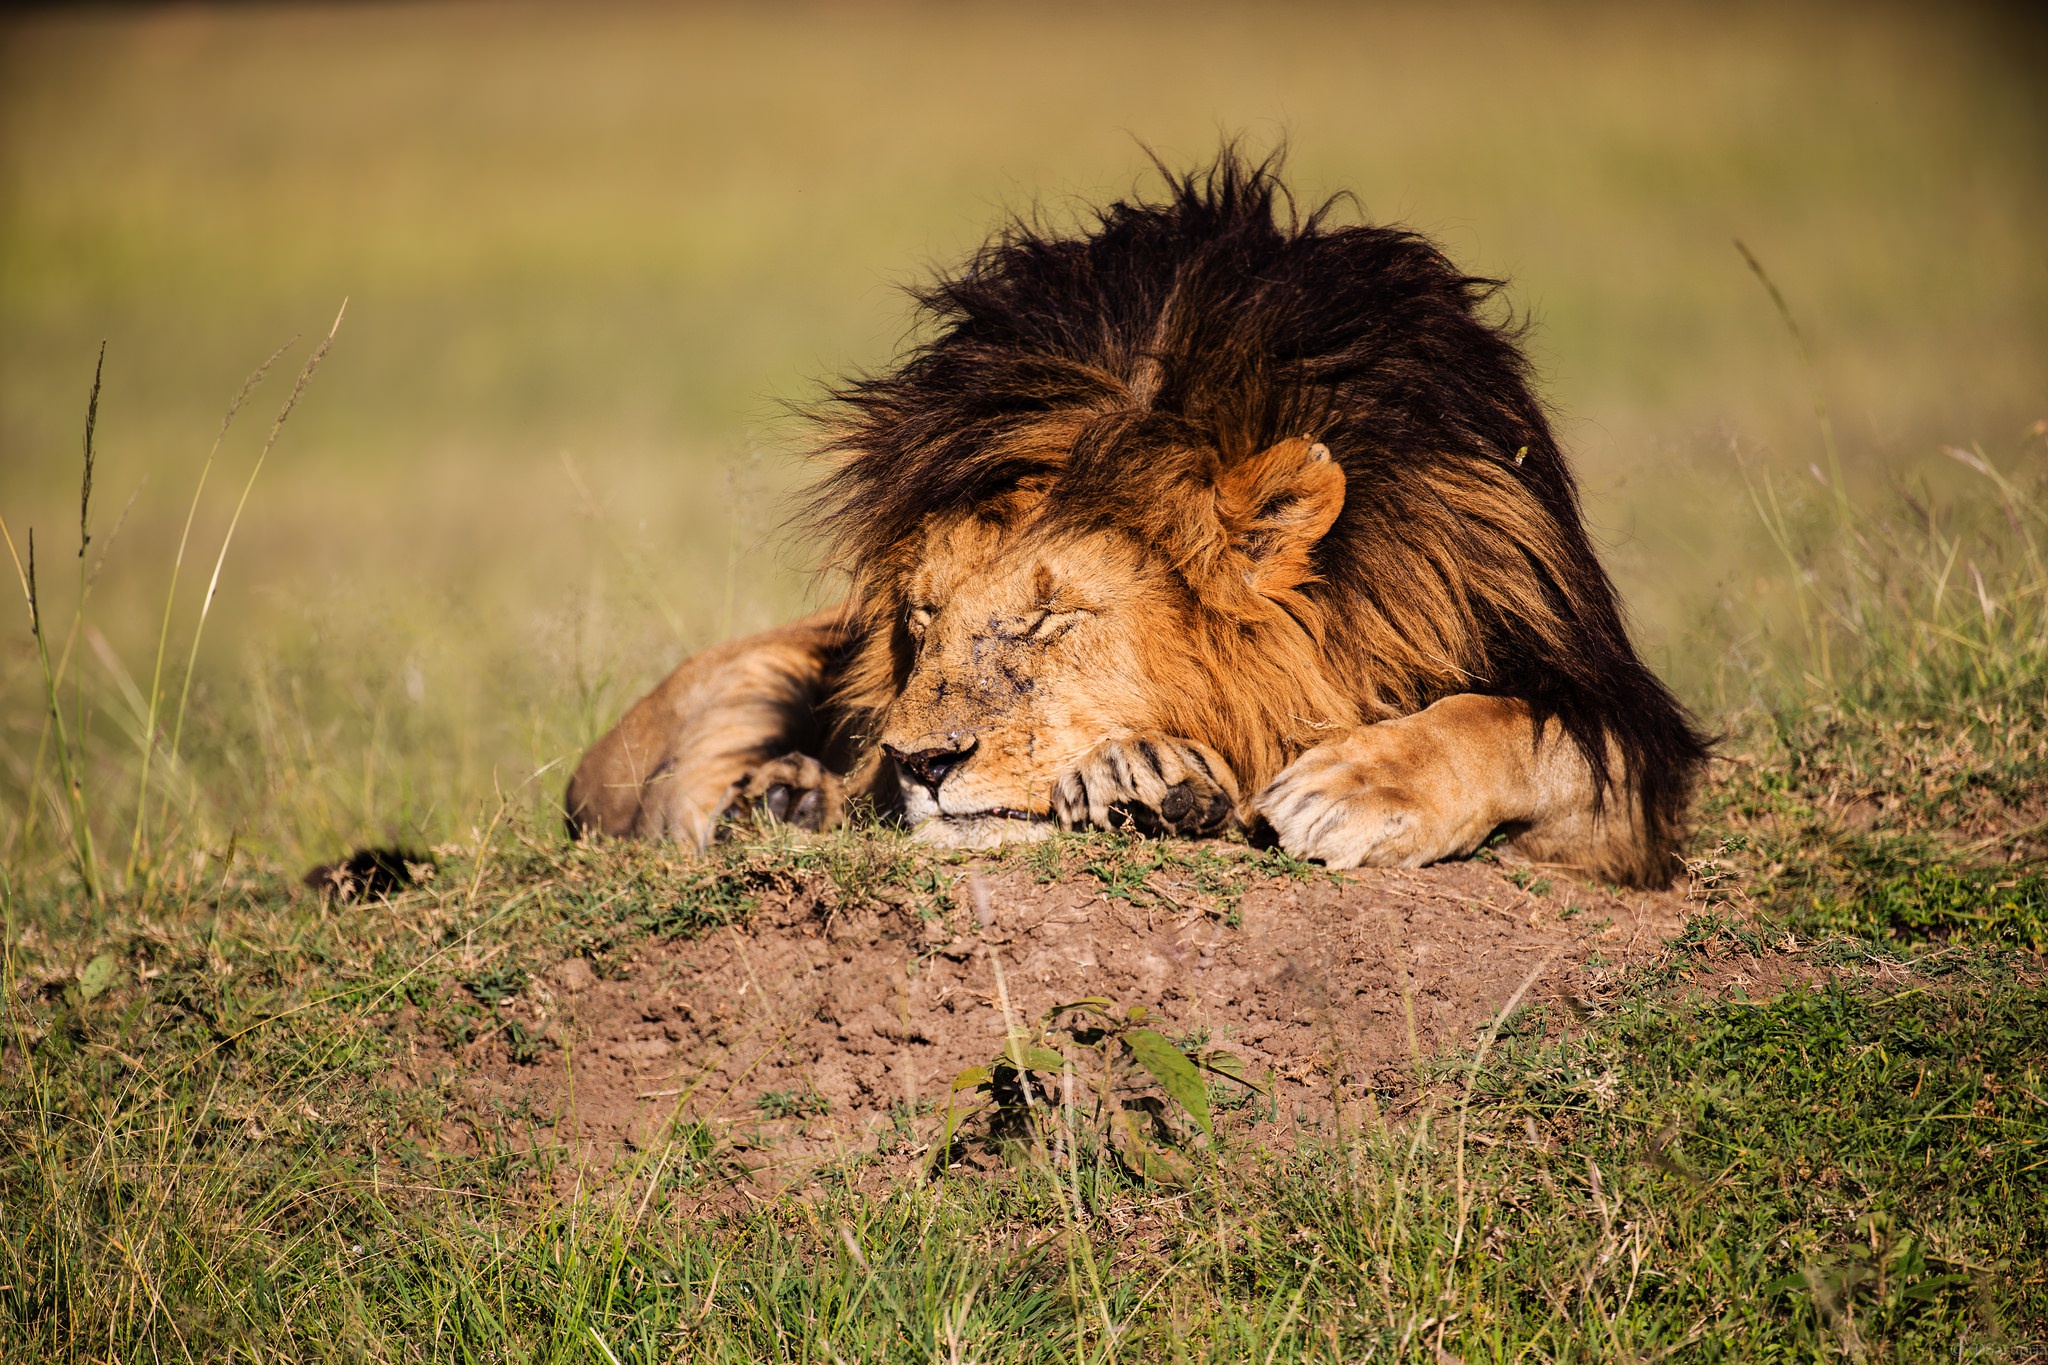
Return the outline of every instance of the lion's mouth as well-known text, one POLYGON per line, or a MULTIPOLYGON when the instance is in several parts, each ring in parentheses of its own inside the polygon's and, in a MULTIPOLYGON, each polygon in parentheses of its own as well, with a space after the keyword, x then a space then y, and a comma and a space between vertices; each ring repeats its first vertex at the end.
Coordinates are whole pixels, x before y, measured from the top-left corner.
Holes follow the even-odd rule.
POLYGON ((1036 813, 1011 807, 993 806, 970 812, 939 812, 925 818, 915 827, 915 837, 926 844, 965 850, 990 850, 1006 845, 1034 843, 1051 837, 1057 827, 1050 813, 1036 813))
POLYGON ((1001 806, 994 806, 980 810, 968 812, 940 812, 936 818, 951 822, 964 822, 996 819, 1030 823, 1051 823, 1055 817, 1049 812, 1034 812, 1001 806))

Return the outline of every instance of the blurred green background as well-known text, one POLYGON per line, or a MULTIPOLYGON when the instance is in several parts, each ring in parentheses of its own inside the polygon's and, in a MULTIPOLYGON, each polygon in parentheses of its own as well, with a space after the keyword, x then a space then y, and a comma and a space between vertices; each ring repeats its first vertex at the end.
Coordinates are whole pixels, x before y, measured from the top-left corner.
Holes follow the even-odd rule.
MULTIPOLYGON (((504 796, 549 804, 580 747, 691 647, 778 619, 813 597, 802 542, 780 534, 805 433, 786 411, 830 376, 886 363, 911 333, 900 286, 967 253, 1004 214, 1038 205, 1054 219, 1153 183, 1141 142, 1178 167, 1204 163, 1226 136, 1291 147, 1291 179, 1304 201, 1353 190, 1367 216, 1428 231, 1466 268, 1507 277, 1604 550, 1650 658, 1709 713, 1739 704, 1786 613, 1786 564, 1762 533, 1752 501, 1768 485, 1798 527, 1823 457, 1807 378, 1783 323, 1731 244, 1739 236, 1769 268, 1808 333, 1856 497, 1878 501, 1971 477, 1936 450, 1975 442, 2008 468, 2041 460, 2028 427, 2048 413, 2048 98, 2040 31, 1998 10, 1932 7, 608 5, 420 4, 53 11, 0 21, 0 510, 17 542, 34 526, 46 615, 61 627, 76 597, 78 448, 96 348, 106 338, 94 553, 132 499, 69 664, 91 714, 90 774, 109 839, 125 839, 139 713, 184 510, 229 396, 276 345, 302 335, 231 432, 203 503, 170 637, 180 661, 236 494, 303 357, 348 298, 342 332, 256 484, 207 626, 184 763, 157 774, 174 825, 201 843, 231 838, 292 858, 364 837, 447 838, 504 796)), ((24 828, 45 716, 25 610, 0 616, 0 851, 32 860, 42 837, 24 828)))

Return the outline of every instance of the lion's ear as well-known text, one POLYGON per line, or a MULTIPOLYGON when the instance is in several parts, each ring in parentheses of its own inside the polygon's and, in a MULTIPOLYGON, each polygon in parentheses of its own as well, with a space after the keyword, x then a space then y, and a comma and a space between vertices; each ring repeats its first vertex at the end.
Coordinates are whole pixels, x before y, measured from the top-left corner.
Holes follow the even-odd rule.
POLYGON ((1271 596, 1288 592, 1312 577, 1311 553, 1337 519, 1345 498, 1345 479, 1327 447, 1307 436, 1283 441, 1224 471, 1217 484, 1217 508, 1232 549, 1248 560, 1247 581, 1255 591, 1271 596))

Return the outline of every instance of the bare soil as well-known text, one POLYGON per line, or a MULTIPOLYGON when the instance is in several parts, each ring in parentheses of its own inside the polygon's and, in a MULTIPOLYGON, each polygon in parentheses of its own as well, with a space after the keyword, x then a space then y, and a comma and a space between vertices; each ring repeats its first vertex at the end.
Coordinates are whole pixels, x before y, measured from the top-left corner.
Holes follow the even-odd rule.
MULTIPOLYGON (((1619 893, 1555 879, 1540 896, 1485 863, 1255 880, 1229 905, 1159 871, 1125 899, 1091 879, 1042 884, 1015 864, 986 868, 987 922, 981 923, 964 875, 948 889, 849 903, 824 877, 767 898, 747 923, 688 941, 647 941, 606 979, 580 958, 556 964, 510 1007, 525 1028, 560 1045, 520 1065, 500 1039, 425 1063, 459 1061, 476 1112, 529 1111, 586 1162, 657 1142, 677 1120, 706 1123, 766 1188, 806 1178, 824 1163, 864 1153, 878 1170, 908 1165, 931 1139, 954 1076, 995 1056, 1006 1036, 997 960, 1014 1018, 1029 1025, 1055 1004, 1093 995, 1154 1010, 1168 1036, 1204 1036, 1271 1080, 1274 1096, 1232 1114, 1231 1128, 1269 1146, 1287 1146, 1357 1103, 1396 1115, 1422 1101, 1431 1060, 1465 1053, 1520 991, 1559 1028, 1610 1003, 1625 970, 1657 961, 1689 910, 1680 893, 1619 893)), ((1719 974, 1741 982, 1740 963, 1719 974)))

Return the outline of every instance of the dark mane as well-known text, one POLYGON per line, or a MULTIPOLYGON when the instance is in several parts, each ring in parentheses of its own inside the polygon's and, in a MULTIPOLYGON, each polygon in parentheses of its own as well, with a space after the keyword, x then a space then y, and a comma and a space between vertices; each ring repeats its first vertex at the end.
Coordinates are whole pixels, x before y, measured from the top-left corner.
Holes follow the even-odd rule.
POLYGON ((1705 747, 1675 699, 1634 654, 1612 589, 1584 532, 1575 483, 1557 447, 1511 323, 1491 315, 1499 282, 1463 274, 1425 238, 1400 228, 1336 223, 1335 200, 1303 215, 1281 183, 1277 158, 1255 163, 1227 150, 1210 168, 1166 179, 1164 198, 1113 203, 1085 233, 1063 236, 1014 220, 956 273, 915 292, 930 335, 890 372, 861 377, 833 391, 822 412, 832 469, 815 489, 810 513, 845 569, 883 562, 932 514, 984 506, 1032 475, 1049 482, 1048 504, 1076 522, 1121 524, 1141 534, 1183 502, 1174 494, 1287 437, 1310 433, 1329 445, 1346 477, 1344 512, 1317 550, 1311 596, 1329 616, 1328 647, 1385 707, 1416 708, 1454 690, 1518 697, 1562 722, 1606 791, 1619 779, 1641 803, 1652 846, 1666 857, 1705 747))

